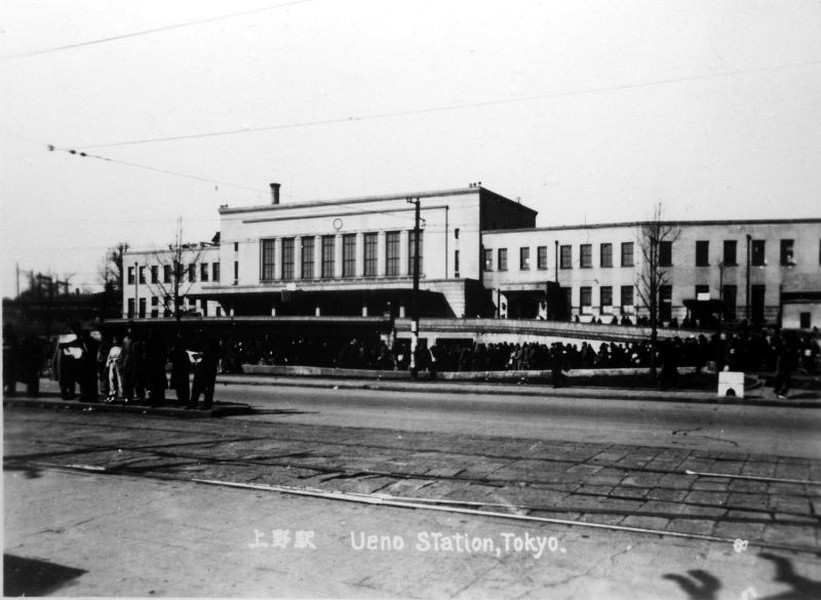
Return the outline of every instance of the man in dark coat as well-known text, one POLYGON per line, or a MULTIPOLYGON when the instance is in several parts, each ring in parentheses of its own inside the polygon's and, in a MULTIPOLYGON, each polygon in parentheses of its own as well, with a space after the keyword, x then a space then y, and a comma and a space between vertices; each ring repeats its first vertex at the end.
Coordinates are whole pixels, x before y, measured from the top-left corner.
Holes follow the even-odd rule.
POLYGON ((161 406, 165 400, 165 391, 168 386, 165 369, 167 356, 165 341, 157 331, 150 331, 147 337, 144 348, 143 367, 145 386, 147 390, 149 401, 152 406, 161 406))
POLYGON ((177 404, 183 406, 188 405, 190 394, 190 378, 191 364, 182 336, 178 334, 173 345, 170 356, 171 364, 171 386, 175 391, 177 400, 177 404))
POLYGON ((3 371, 3 392, 5 397, 15 396, 17 378, 18 356, 19 347, 12 327, 10 324, 3 327, 3 347, 2 351, 3 371))
POLYGON ((202 410, 211 410, 213 402, 214 389, 220 351, 219 343, 214 337, 201 335, 196 349, 198 360, 194 366, 194 378, 189 402, 187 408, 193 409, 197 407, 200 394, 203 394, 202 410))

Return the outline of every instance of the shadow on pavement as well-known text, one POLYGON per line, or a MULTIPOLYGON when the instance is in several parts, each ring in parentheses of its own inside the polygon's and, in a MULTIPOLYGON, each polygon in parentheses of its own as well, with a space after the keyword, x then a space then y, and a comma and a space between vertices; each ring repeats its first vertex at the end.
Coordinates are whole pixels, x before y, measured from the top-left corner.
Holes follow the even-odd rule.
POLYGON ((675 581, 688 596, 689 600, 716 600, 718 591, 721 587, 721 583, 717 578, 706 571, 702 570, 689 570, 687 576, 675 574, 665 574, 662 578, 675 581))
POLYGON ((784 557, 769 553, 759 553, 760 557, 773 562, 776 568, 775 581, 788 584, 791 589, 779 594, 768 596, 759 600, 813 600, 821 598, 821 581, 815 581, 797 574, 794 569, 792 562, 788 559, 784 557))
MULTIPOLYGON (((791 586, 789 590, 764 597, 754 596, 758 600, 815 600, 821 598, 821 581, 816 581, 797 574, 790 559, 770 553, 764 552, 757 556, 774 563, 776 571, 773 581, 791 586)), ((691 570, 685 575, 667 573, 661 577, 676 582, 688 596, 689 600, 717 600, 717 593, 721 588, 721 581, 705 570, 691 570)))
POLYGON ((61 588, 72 580, 86 573, 86 571, 35 559, 25 558, 4 554, 3 573, 4 577, 3 596, 45 596, 61 588))

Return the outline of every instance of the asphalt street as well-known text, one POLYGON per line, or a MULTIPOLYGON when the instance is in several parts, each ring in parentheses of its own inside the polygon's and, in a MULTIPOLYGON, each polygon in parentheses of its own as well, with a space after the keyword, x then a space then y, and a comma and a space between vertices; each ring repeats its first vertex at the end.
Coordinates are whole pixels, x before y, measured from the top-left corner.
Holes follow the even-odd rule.
POLYGON ((528 395, 458 394, 377 390, 311 388, 240 385, 225 385, 218 388, 218 398, 227 401, 242 401, 252 405, 257 414, 245 418, 319 425, 386 428, 410 431, 462 432, 467 434, 540 440, 585 441, 605 443, 631 444, 637 441, 647 446, 724 450, 785 456, 821 457, 821 410, 810 408, 693 404, 689 403, 558 397, 542 398, 528 395))

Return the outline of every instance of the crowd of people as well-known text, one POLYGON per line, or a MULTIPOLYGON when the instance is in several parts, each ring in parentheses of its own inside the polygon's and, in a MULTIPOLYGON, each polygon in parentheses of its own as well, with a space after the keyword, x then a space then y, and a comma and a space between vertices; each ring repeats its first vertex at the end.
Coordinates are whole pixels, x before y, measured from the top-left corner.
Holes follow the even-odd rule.
MULTIPOLYGON (((78 398, 89 401, 164 404, 168 388, 174 389, 176 404, 195 409, 202 394, 204 408, 212 408, 216 372, 241 373, 243 364, 307 366, 354 369, 405 370, 410 366, 409 340, 397 338, 391 345, 378 338, 324 338, 288 337, 271 334, 236 336, 220 340, 201 331, 189 340, 179 334, 168 340, 156 330, 147 329, 143 336, 130 326, 124 336, 95 335, 75 325, 71 334, 60 336, 51 359, 51 374, 59 382, 61 396, 66 400, 78 398), (193 372, 193 386, 188 387, 193 372)), ((551 371, 554 385, 561 385, 566 379, 564 372, 577 369, 638 368, 651 366, 652 347, 649 341, 581 343, 479 343, 446 339, 435 345, 419 344, 415 364, 420 371, 438 372, 517 371, 551 371)), ((662 387, 674 387, 678 366, 690 366, 700 370, 711 363, 717 371, 776 372, 776 393, 785 396, 790 386, 789 373, 797 369, 812 374, 818 372, 820 351, 818 330, 804 334, 747 328, 733 332, 660 339, 656 346, 654 360, 662 387)), ((35 336, 27 336, 19 341, 12 334, 4 332, 4 387, 6 395, 14 395, 15 381, 26 382, 28 395, 37 395, 44 348, 35 336)))
MULTIPOLYGON (((646 340, 633 342, 604 342, 598 345, 584 341, 577 343, 476 343, 460 341, 444 341, 429 347, 419 345, 416 363, 418 368, 437 371, 496 371, 553 370, 557 363, 565 370, 574 369, 648 367, 651 363, 651 343, 646 340)), ((794 369, 802 369, 810 373, 816 372, 819 353, 818 335, 749 330, 729 333, 660 339, 656 347, 655 365, 661 367, 691 366, 701 370, 711 361, 717 370, 747 371, 774 371, 780 358, 794 369)), ((230 340, 224 346, 222 369, 227 372, 240 372, 242 364, 283 365, 299 365, 342 368, 388 370, 407 369, 410 357, 407 340, 397 340, 389 347, 385 341, 356 339, 321 340, 264 335, 230 340)))
MULTIPOLYGON (((59 336, 48 359, 48 370, 58 383, 62 399, 68 401, 76 399, 85 402, 122 402, 128 404, 160 406, 170 402, 186 408, 196 409, 202 396, 202 409, 211 409, 213 405, 214 386, 221 354, 219 340, 200 331, 191 340, 177 334, 170 342, 159 331, 148 329, 143 336, 131 326, 123 336, 102 334, 81 328, 74 323, 70 333, 59 336), (169 389, 174 390, 175 398, 166 397, 169 389)), ((27 383, 27 396, 37 396, 39 392, 39 378, 43 367, 46 350, 36 337, 28 336, 18 341, 11 331, 5 330, 3 339, 4 391, 6 396, 15 395, 17 381, 27 383)))

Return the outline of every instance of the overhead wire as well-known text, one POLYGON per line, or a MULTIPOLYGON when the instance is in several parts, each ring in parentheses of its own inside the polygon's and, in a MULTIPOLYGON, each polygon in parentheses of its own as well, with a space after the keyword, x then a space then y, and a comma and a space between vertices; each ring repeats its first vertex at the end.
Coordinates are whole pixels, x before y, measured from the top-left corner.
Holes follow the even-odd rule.
POLYGON ((264 189, 251 187, 213 179, 155 167, 130 162, 99 155, 92 154, 74 149, 57 147, 57 146, 50 144, 46 146, 50 152, 62 152, 83 158, 89 158, 118 164, 164 174, 186 178, 229 187, 251 191, 258 193, 264 193, 264 189))
POLYGON ((816 60, 749 69, 743 69, 718 73, 665 79, 560 92, 544 93, 526 96, 428 107, 363 115, 324 119, 294 123, 195 133, 171 136, 126 140, 97 144, 83 145, 83 147, 92 149, 207 138, 260 132, 385 119, 475 108, 550 99, 554 99, 666 85, 685 82, 728 77, 791 68, 821 64, 821 60, 816 60))
POLYGON ((17 59, 100 44, 183 28, 205 24, 227 19, 235 18, 314 1, 312 0, 295 0, 290 2, 234 13, 192 21, 170 25, 124 34, 82 42, 9 55, 0 57, 0 61, 17 59))

